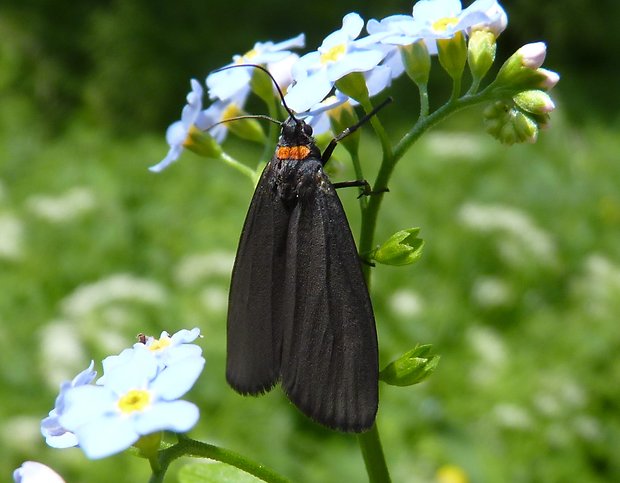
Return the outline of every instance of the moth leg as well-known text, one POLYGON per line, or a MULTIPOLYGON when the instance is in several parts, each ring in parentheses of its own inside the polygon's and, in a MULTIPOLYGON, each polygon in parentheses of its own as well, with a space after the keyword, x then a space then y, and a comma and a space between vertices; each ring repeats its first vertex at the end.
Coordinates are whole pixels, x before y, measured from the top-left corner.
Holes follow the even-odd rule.
POLYGON ((379 190, 373 191, 371 188, 369 183, 365 180, 351 180, 353 181, 348 181, 332 183, 336 189, 342 188, 353 187, 358 187, 362 188, 358 199, 364 196, 370 196, 377 195, 382 193, 389 192, 389 188, 384 188, 379 190))
POLYGON ((338 142, 347 136, 353 133, 369 120, 373 116, 381 109, 394 100, 389 96, 380 104, 369 113, 363 117, 355 124, 347 128, 331 140, 329 144, 323 152, 321 156, 321 164, 324 166, 330 158, 338 142))

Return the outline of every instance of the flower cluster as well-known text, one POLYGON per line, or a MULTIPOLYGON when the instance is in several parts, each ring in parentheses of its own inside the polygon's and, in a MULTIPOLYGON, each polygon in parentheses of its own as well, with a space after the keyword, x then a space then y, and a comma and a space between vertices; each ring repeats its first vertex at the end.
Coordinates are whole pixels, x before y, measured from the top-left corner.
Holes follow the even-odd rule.
POLYGON ((121 451, 137 443, 140 438, 167 430, 178 432, 186 432, 196 424, 199 416, 198 408, 192 403, 178 399, 193 387, 205 364, 200 347, 191 343, 199 337, 200 330, 196 328, 191 330, 182 330, 171 336, 164 331, 159 338, 141 336, 139 342, 117 355, 107 357, 103 362, 103 375, 93 384, 97 374, 92 363, 72 380, 62 383, 54 408, 41 423, 41 431, 48 445, 58 448, 79 446, 90 459, 106 457, 121 451))
MULTIPOLYGON (((279 43, 257 43, 246 54, 234 56, 232 63, 210 74, 206 80, 208 95, 214 102, 205 110, 202 106, 203 88, 198 81, 192 79, 192 87, 181 119, 168 128, 167 137, 170 148, 167 156, 150 170, 159 172, 178 158, 183 149, 187 148, 205 156, 220 157, 219 147, 232 123, 221 123, 226 119, 243 115, 243 106, 251 90, 264 99, 264 92, 257 89, 257 75, 265 75, 250 67, 230 69, 234 65, 260 64, 269 71, 285 94, 285 104, 313 126, 315 135, 327 131, 341 106, 361 104, 368 113, 369 98, 385 90, 395 78, 406 72, 422 91, 426 89, 431 63, 431 56, 436 55, 442 67, 454 80, 458 89, 465 66, 469 64, 473 80, 472 93, 495 61, 496 39, 507 26, 507 15, 496 0, 477 0, 463 10, 460 0, 419 0, 413 7, 411 15, 392 15, 381 20, 371 19, 365 25, 368 35, 361 36, 365 21, 355 12, 344 16, 341 28, 329 34, 317 49, 300 57, 291 50, 305 46, 303 34, 279 43), (204 131, 208 131, 211 143, 205 141, 204 131)), ((519 88, 519 81, 509 76, 502 80, 510 80, 510 97, 532 87, 519 88)), ((557 82, 557 74, 548 71, 548 83, 557 82)), ((488 131, 506 143, 496 127, 488 131)), ((247 139, 261 139, 254 134, 247 139)), ((536 122, 545 120, 537 117, 536 122)), ((525 140, 517 136, 515 140, 525 140)))
POLYGON ((547 128, 549 121, 549 114, 555 109, 555 105, 547 92, 555 86, 559 80, 559 74, 541 67, 546 55, 546 46, 542 41, 524 45, 503 64, 492 86, 499 92, 506 91, 506 97, 493 103, 484 111, 484 115, 487 132, 505 144, 511 144, 519 142, 535 142, 540 128, 547 128))

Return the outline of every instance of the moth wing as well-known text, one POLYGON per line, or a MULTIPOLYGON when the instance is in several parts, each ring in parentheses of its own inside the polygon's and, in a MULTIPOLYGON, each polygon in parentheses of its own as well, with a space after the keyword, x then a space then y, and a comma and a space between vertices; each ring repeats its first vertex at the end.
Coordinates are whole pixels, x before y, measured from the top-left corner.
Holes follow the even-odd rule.
POLYGON ((262 175, 252 199, 241 234, 232 274, 227 322, 227 356, 226 379, 233 389, 242 394, 259 394, 270 390, 279 381, 282 337, 281 321, 278 315, 278 304, 284 278, 284 260, 286 249, 286 235, 288 216, 282 204, 278 202, 270 186, 270 180, 274 176, 268 164, 262 175))
POLYGON ((319 165, 311 175, 316 178, 307 182, 309 193, 301 197, 290 217, 287 242, 284 320, 289 322, 283 327, 282 386, 288 396, 306 415, 324 425, 338 430, 359 432, 370 428, 374 422, 378 403, 378 355, 376 329, 373 311, 355 243, 342 206, 334 188, 319 165))

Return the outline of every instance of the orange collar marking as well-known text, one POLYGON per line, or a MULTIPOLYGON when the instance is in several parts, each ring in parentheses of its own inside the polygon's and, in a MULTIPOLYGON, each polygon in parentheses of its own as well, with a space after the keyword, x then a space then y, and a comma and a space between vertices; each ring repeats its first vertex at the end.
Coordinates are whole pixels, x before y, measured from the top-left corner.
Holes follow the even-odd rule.
POLYGON ((279 146, 276 152, 276 157, 279 159, 288 159, 303 160, 308 156, 310 152, 310 147, 303 145, 297 146, 279 146))

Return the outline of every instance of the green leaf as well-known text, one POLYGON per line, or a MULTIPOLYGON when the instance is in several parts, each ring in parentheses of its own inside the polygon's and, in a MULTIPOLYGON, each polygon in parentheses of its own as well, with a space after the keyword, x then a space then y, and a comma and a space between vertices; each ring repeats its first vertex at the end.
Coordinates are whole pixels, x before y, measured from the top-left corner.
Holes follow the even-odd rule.
POLYGON ((378 248, 372 256, 373 259, 382 264, 399 266, 411 264, 417 261, 421 256, 424 245, 424 241, 418 237, 420 228, 408 228, 410 229, 401 230, 395 233, 378 248))
POLYGON ((379 376, 380 380, 388 384, 398 386, 407 386, 420 383, 433 373, 439 362, 440 356, 436 355, 429 355, 433 345, 419 345, 407 352, 400 357, 389 364, 381 371, 379 376))
POLYGON ((196 462, 184 466, 179 470, 178 481, 182 483, 252 483, 263 481, 233 466, 219 462, 206 462, 200 463, 196 462))

